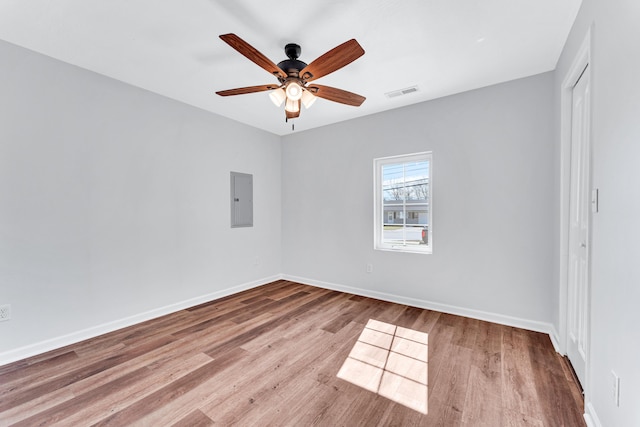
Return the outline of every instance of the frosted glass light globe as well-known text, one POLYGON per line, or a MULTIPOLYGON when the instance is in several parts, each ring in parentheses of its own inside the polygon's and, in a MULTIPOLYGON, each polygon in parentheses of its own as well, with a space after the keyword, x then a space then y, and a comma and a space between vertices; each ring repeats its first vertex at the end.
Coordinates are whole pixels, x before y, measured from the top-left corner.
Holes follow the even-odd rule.
POLYGON ((302 91, 302 87, 296 82, 292 82, 287 85, 286 90, 286 94, 288 99, 295 101, 297 101, 301 99, 303 90, 302 91))

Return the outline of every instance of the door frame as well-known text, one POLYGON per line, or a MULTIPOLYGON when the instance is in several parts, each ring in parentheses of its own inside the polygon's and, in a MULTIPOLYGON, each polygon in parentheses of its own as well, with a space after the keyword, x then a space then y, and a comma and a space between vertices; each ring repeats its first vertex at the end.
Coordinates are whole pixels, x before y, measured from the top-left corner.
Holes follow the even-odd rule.
MULTIPOLYGON (((588 73, 590 95, 593 100, 593 64, 591 55, 592 37, 592 32, 589 28, 580 48, 575 56, 572 64, 565 76, 561 88, 561 107, 560 182, 560 218, 559 235, 560 239, 559 262, 559 336, 558 349, 561 354, 566 355, 569 340, 568 325, 569 236, 571 184, 572 106, 572 98, 573 88, 583 73, 588 73)), ((587 336, 585 364, 585 375, 583 387, 585 406, 590 402, 590 341, 591 319, 591 282, 589 277, 587 285, 587 293, 586 322, 587 336)), ((592 144, 590 144, 589 161, 592 165, 592 144)), ((589 168, 590 183, 592 181, 592 168, 589 168)), ((588 242, 588 249, 591 254, 591 242, 588 242)), ((590 220, 590 230, 592 226, 592 220, 590 220)), ((593 120, 592 113, 590 127, 593 120)), ((590 139, 593 134, 590 130, 590 139)))

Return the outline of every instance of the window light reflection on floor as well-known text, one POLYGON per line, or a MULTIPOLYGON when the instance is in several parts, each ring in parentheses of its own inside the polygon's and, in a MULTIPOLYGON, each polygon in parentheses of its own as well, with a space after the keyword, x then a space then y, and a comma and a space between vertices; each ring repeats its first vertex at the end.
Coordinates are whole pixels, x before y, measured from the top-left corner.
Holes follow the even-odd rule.
POLYGON ((427 386, 428 334, 379 321, 370 319, 358 339, 337 375, 340 378, 365 389, 376 393, 414 410, 427 414, 427 386))

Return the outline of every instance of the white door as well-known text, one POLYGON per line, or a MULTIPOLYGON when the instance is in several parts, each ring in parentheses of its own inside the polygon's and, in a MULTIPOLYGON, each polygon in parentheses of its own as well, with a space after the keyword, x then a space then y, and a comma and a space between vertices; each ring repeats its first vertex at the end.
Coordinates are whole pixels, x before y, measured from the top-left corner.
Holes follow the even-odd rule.
POLYGON ((589 70, 585 69, 572 91, 571 162, 570 197, 569 252, 568 287, 568 332, 567 355, 581 383, 585 385, 585 367, 588 354, 588 323, 589 267, 590 241, 589 237, 591 212, 590 165, 590 97, 589 70))

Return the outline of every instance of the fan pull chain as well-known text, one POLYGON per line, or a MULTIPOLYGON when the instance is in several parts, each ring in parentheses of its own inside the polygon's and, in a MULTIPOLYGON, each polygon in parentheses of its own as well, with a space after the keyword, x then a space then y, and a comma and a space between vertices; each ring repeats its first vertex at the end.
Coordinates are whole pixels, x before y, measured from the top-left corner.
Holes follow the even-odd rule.
MULTIPOLYGON (((295 124, 292 120, 292 131, 295 131, 295 124)), ((288 123, 288 117, 285 117, 285 123, 288 123)))

